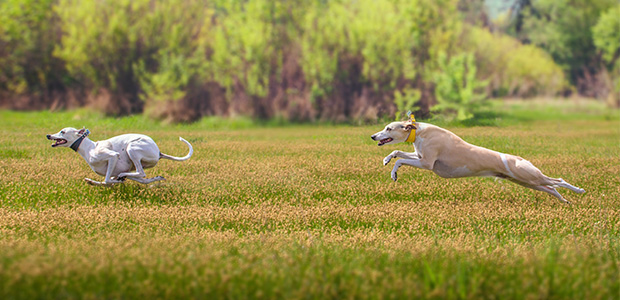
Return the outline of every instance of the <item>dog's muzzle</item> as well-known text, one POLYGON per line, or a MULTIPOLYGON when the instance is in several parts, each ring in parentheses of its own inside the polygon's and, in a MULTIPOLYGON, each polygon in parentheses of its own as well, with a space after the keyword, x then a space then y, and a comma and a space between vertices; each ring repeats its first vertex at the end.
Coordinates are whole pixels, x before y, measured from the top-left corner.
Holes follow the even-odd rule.
POLYGON ((46 135, 46 136, 48 140, 52 140, 56 142, 50 146, 55 147, 56 147, 60 145, 66 144, 68 141, 65 139, 59 139, 53 138, 50 134, 46 135))
POLYGON ((385 138, 387 139, 383 139, 379 141, 378 146, 381 146, 394 140, 391 138, 385 138))
MULTIPOLYGON (((387 139, 383 139, 379 141, 378 146, 381 146, 394 140, 392 139, 394 138, 385 138, 387 139)), ((377 140, 377 136, 376 135, 372 135, 371 138, 372 139, 376 141, 377 140)))

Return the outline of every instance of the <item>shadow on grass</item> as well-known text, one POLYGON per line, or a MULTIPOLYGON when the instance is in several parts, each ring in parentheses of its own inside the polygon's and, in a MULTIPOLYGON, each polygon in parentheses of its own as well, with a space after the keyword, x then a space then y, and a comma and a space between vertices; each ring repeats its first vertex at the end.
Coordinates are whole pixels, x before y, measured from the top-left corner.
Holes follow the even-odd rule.
POLYGON ((117 202, 125 204, 138 204, 142 205, 146 204, 157 205, 179 205, 186 204, 187 200, 182 195, 188 192, 181 187, 169 183, 163 182, 146 185, 131 182, 127 182, 109 187, 97 186, 86 186, 91 190, 84 194, 86 202, 94 204, 105 204, 117 202))

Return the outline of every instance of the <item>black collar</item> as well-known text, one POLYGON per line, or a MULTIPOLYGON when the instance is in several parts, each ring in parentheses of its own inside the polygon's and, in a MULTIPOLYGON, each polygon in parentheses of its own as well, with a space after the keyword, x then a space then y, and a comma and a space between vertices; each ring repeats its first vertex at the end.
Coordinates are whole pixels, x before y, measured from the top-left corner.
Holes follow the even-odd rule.
POLYGON ((70 148, 76 152, 77 152, 78 149, 81 143, 89 134, 90 133, 88 129, 86 129, 84 133, 75 141, 71 144, 70 148))

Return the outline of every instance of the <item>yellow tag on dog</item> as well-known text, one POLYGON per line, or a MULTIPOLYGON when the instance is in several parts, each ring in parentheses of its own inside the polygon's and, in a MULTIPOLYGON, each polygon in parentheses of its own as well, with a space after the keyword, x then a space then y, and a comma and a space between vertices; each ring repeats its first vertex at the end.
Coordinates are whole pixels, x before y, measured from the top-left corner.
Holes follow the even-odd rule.
MULTIPOLYGON (((406 141, 404 142, 408 142, 411 143, 415 142, 416 136, 416 131, 415 127, 413 128, 412 128, 408 137, 406 141)), ((413 114, 414 113, 410 113, 409 115, 410 119, 410 122, 413 123, 415 122, 415 118, 413 114)))

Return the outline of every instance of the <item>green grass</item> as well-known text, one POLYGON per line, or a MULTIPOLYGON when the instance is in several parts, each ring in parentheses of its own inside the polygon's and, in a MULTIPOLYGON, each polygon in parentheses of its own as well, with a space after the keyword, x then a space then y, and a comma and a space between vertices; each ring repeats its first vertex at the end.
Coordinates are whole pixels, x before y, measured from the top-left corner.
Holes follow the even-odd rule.
POLYGON ((480 121, 494 127, 464 127, 459 124, 442 123, 469 142, 527 158, 549 176, 560 177, 587 190, 582 196, 564 189, 560 192, 574 205, 564 205, 551 196, 509 183, 485 178, 443 179, 428 171, 402 167, 396 184, 389 177, 390 166, 382 166, 381 160, 394 149, 413 150, 408 144, 379 147, 368 137, 384 125, 288 125, 280 127, 251 120, 214 118, 191 124, 162 124, 142 117, 110 118, 85 110, 65 112, 0 112, 0 299, 194 298, 199 299, 228 298, 286 299, 309 298, 397 298, 474 299, 487 298, 614 299, 620 297, 620 124, 618 113, 592 103, 581 104, 568 101, 533 105, 527 101, 499 104, 491 118, 480 121), (140 132, 152 136, 165 154, 184 155, 187 149, 177 136, 186 138, 194 145, 195 155, 187 162, 162 161, 146 174, 166 176, 167 181, 147 187, 133 182, 108 188, 87 186, 84 177, 101 179, 72 150, 51 148, 44 136, 68 126, 89 128, 94 141, 123 133, 140 132))

